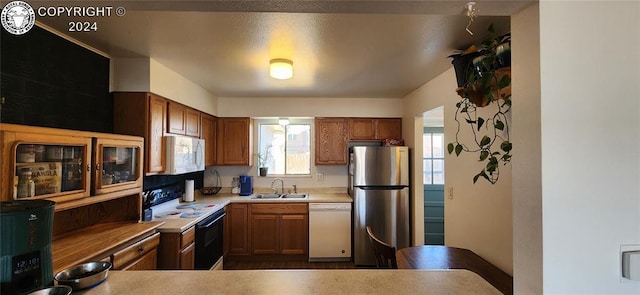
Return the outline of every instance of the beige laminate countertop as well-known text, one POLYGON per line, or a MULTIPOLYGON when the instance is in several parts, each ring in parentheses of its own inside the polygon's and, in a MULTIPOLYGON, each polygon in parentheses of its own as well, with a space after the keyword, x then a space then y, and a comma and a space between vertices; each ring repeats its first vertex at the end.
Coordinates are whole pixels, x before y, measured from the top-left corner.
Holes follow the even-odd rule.
POLYGON ((502 294, 477 274, 467 270, 225 270, 218 271, 109 271, 107 280, 94 288, 79 292, 77 294, 502 294))
MULTIPOLYGON (((226 193, 221 193, 210 196, 203 195, 196 191, 195 196, 196 203, 205 204, 219 204, 223 207, 231 203, 318 203, 353 203, 352 198, 347 193, 333 192, 326 192, 322 191, 318 192, 313 192, 299 191, 302 193, 307 193, 310 197, 303 199, 252 199, 253 195, 249 196, 240 196, 236 194, 226 193)), ((160 232, 183 232, 208 216, 203 216, 199 218, 187 219, 182 218, 160 219, 153 218, 153 221, 162 221, 166 223, 157 229, 160 232)))

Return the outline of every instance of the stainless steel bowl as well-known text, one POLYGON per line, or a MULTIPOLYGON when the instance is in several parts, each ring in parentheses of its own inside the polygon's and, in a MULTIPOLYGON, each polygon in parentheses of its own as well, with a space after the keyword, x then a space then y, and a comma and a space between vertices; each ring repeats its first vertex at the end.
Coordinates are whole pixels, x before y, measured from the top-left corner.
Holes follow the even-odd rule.
POLYGON ((112 267, 112 263, 99 261, 100 262, 90 262, 75 266, 57 273, 54 278, 61 285, 66 285, 71 287, 74 291, 92 287, 98 285, 106 279, 108 274, 108 270, 112 267))
POLYGON ((67 295, 71 294, 72 290, 72 288, 68 286, 64 285, 57 285, 59 286, 55 286, 36 290, 30 293, 27 294, 29 295, 67 295))

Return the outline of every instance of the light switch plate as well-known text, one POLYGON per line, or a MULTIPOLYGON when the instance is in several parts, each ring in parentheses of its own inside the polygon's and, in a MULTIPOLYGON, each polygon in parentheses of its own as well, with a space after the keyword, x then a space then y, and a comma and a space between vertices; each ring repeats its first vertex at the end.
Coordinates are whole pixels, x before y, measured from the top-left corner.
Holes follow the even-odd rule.
POLYGON ((620 270, 620 279, 622 283, 633 283, 640 284, 640 281, 633 280, 629 280, 629 279, 623 277, 622 273, 623 255, 624 252, 635 251, 640 251, 640 244, 624 244, 620 246, 619 260, 620 262, 619 272, 620 270))
POLYGON ((321 173, 317 173, 316 176, 317 181, 323 181, 324 179, 324 175, 321 173))

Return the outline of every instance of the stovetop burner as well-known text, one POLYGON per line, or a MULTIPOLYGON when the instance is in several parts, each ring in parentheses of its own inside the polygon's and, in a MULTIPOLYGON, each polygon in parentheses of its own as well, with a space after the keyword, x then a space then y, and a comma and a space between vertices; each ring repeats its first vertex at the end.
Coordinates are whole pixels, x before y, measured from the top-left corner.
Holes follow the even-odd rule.
POLYGON ((205 213, 203 212, 193 211, 195 212, 186 212, 181 214, 180 217, 181 218, 196 218, 201 216, 205 213))
POLYGON ((169 212, 161 213, 154 216, 156 218, 196 218, 201 216, 206 213, 205 212, 195 211, 191 212, 171 211, 169 212))
POLYGON ((180 204, 178 199, 174 199, 167 202, 151 207, 153 211, 153 217, 159 219, 166 219, 189 218, 198 218, 204 215, 208 215, 214 211, 221 209, 221 204, 206 204, 196 203, 180 204))

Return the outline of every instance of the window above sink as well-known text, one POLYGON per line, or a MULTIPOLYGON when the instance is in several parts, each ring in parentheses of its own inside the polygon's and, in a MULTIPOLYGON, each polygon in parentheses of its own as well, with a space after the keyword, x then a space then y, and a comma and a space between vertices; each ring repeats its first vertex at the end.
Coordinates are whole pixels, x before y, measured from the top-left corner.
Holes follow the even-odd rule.
POLYGON ((267 155, 264 167, 267 167, 267 174, 262 176, 311 176, 311 119, 291 119, 289 125, 280 125, 277 118, 256 120, 258 127, 258 141, 257 151, 263 155, 267 155))

